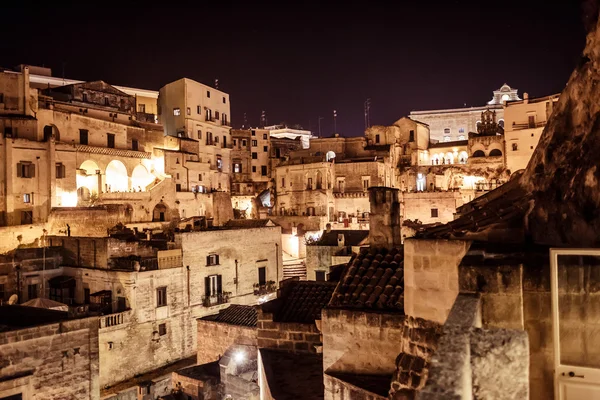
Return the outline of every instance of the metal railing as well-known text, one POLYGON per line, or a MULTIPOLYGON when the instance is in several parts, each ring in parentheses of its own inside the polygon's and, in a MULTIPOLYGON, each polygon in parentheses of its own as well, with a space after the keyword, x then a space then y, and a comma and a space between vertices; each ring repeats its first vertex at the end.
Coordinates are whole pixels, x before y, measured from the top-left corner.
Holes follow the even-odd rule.
POLYGON ((221 293, 217 294, 208 296, 203 296, 202 301, 204 307, 209 307, 227 303, 229 302, 229 293, 221 293))

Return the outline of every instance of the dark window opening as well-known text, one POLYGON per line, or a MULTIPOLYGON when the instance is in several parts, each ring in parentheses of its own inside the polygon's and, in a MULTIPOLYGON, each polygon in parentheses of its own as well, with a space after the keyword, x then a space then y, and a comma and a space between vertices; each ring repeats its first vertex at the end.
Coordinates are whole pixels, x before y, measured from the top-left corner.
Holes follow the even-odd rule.
POLYGON ((163 324, 159 324, 158 330, 159 336, 163 336, 166 335, 167 332, 166 323, 161 323, 163 324))
POLYGON ((115 136, 116 135, 109 133, 107 135, 107 147, 110 148, 115 148, 115 136))
POLYGON ((431 217, 433 218, 437 218, 438 216, 438 209, 436 208, 432 208, 431 211, 431 217))
POLYGON ((317 281, 324 282, 325 280, 325 271, 315 271, 315 280, 317 281))
POLYGON ((85 129, 81 129, 79 130, 80 134, 80 144, 84 145, 88 145, 88 130, 85 129))
POLYGON ((160 307, 167 306, 167 287, 160 287, 156 289, 157 297, 157 307, 160 307))

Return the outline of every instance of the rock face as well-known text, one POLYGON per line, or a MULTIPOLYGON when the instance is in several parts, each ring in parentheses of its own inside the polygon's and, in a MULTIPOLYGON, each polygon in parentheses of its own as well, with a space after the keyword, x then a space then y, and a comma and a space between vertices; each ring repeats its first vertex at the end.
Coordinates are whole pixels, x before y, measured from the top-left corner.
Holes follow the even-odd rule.
POLYGON ((580 63, 572 74, 548 122, 535 152, 521 180, 523 187, 533 194, 535 203, 527 218, 529 232, 535 242, 555 246, 595 246, 600 244, 600 51, 600 28, 597 23, 588 35, 585 49, 580 63))

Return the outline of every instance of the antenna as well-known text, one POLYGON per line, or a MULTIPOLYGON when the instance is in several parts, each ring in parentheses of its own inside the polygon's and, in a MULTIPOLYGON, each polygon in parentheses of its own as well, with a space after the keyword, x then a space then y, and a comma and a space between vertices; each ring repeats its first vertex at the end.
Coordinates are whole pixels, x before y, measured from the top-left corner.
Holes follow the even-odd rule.
POLYGON ((371 103, 370 98, 367 98, 367 99, 364 104, 364 108, 365 124, 365 130, 369 128, 370 126, 370 107, 371 103))
POLYGON ((219 79, 217 78, 215 78, 214 84, 216 89, 220 88, 219 87, 219 79))
POLYGON ((246 128, 247 126, 247 115, 245 112, 243 115, 243 128, 246 128))
POLYGON ((333 131, 334 135, 337 131, 336 123, 337 115, 337 110, 333 110, 333 118, 334 128, 334 133, 333 131))

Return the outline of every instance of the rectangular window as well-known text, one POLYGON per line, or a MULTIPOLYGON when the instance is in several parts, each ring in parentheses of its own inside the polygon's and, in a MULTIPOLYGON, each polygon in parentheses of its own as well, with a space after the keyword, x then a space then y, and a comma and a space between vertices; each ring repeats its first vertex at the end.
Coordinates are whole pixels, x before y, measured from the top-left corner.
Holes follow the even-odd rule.
POLYGON ((5 299, 6 293, 4 284, 0 284, 0 303, 2 303, 5 299))
POLYGON ((528 124, 529 128, 535 128, 535 117, 534 115, 530 115, 529 117, 528 115, 528 124))
POLYGON ((284 188, 285 188, 285 178, 282 178, 281 183, 281 187, 284 188))
POLYGON ((436 208, 432 208, 431 211, 431 218, 437 218, 438 216, 438 209, 436 208))
POLYGON ((264 152, 268 152, 268 146, 263 146, 263 150, 264 152))
POLYGON ((28 287, 28 299, 31 300, 33 299, 38 298, 38 285, 36 284, 29 284, 28 287))
POLYGON ((207 91, 207 97, 210 98, 210 91, 207 91))
POLYGON ((242 171, 242 167, 241 163, 234 163, 234 173, 241 173, 242 171))
POLYGON ((199 104, 197 107, 197 114, 199 114, 200 116, 201 112, 201 107, 199 104))
POLYGON ((166 323, 161 323, 163 324, 159 324, 158 330, 159 336, 163 336, 166 335, 167 331, 166 323))
POLYGON ((242 141, 242 146, 245 147, 247 146, 247 142, 244 138, 242 141))
POLYGON ((370 178, 363 178, 363 190, 365 191, 369 188, 370 184, 370 178))
POLYGON ((257 169, 256 166, 252 166, 252 172, 255 173, 256 173, 257 169))
POLYGON ((179 179, 180 178, 180 174, 178 173, 176 173, 176 179, 179 179))
POLYGON ((258 281, 259 285, 265 285, 266 283, 266 267, 259 267, 258 270, 258 281))
POLYGON ((267 176, 267 167, 268 166, 264 165, 262 166, 261 167, 261 175, 263 176, 267 176))
POLYGON ((223 104, 226 104, 226 99, 224 96, 222 99, 223 104))
POLYGON ((56 163, 55 166, 55 171, 56 179, 62 179, 66 177, 66 170, 65 166, 61 163, 56 163))
POLYGON ((147 112, 145 110, 145 104, 138 104, 138 112, 143 113, 147 112))
POLYGON ((176 186, 176 190, 177 192, 181 192, 181 188, 182 188, 180 183, 177 183, 176 186))
POLYGON ((107 147, 110 148, 115 148, 115 136, 116 135, 109 133, 107 135, 107 147))
POLYGON ((251 136, 256 136, 256 134, 255 130, 252 130, 251 132, 251 136))
POLYGON ((110 98, 106 97, 104 99, 104 104, 105 106, 109 106, 109 99, 110 98))
POLYGON ((209 266, 214 266, 219 265, 219 255, 217 254, 211 254, 206 257, 206 265, 209 266))
POLYGON ((415 134, 414 130, 410 130, 409 135, 409 142, 414 142, 415 140, 415 134))
POLYGON ((235 139, 233 139, 233 146, 235 147, 237 144, 237 140, 235 139))
POLYGON ((257 159, 257 152, 252 152, 251 156, 253 160, 254 159, 257 159))
POLYGON ((138 151, 139 149, 139 144, 138 140, 132 139, 132 150, 134 151, 138 151))
POLYGON ((227 137, 225 136, 223 136, 222 147, 225 148, 227 147, 227 137))
POLYGON ((265 134, 267 133, 263 134, 263 139, 266 140, 267 140, 267 134, 265 134))
POLYGON ((199 174, 198 176, 198 180, 201 181, 203 180, 202 175, 203 174, 199 174))
POLYGON ((32 194, 28 193, 25 193, 23 196, 23 202, 26 203, 32 203, 32 194))
POLYGON ((80 144, 84 145, 88 145, 88 130, 86 129, 81 129, 79 130, 80 134, 80 144))
POLYGON ((82 96, 82 101, 84 102, 88 102, 88 100, 87 93, 83 93, 82 96))
POLYGON ((464 134, 464 128, 459 128, 458 131, 460 134, 464 134))
POLYGON ((377 134, 375 136, 375 142, 376 144, 380 143, 380 136, 381 135, 377 134))
POLYGON ((205 294, 207 297, 211 296, 215 296, 222 293, 222 275, 212 275, 205 277, 205 294))
POLYGON ((160 307, 167 306, 167 287, 162 287, 156 288, 157 300, 157 308, 160 307))
POLYGON ((517 151, 518 149, 518 144, 516 143, 512 143, 512 149, 513 151, 517 151))
POLYGON ((220 115, 219 111, 215 111, 215 119, 219 120, 220 116, 220 115))
POLYGON ((202 138, 202 132, 203 131, 199 130, 197 132, 197 139, 201 140, 202 138))
POLYGON ((173 108, 173 115, 176 116, 180 116, 181 112, 179 107, 175 108, 173 108))
POLYGON ((219 156, 216 161, 218 171, 219 169, 219 172, 222 168, 222 160, 219 156))
POLYGON ((214 141, 214 143, 219 143, 219 137, 217 136, 215 136, 214 141))
POLYGON ((191 114, 191 109, 192 108, 188 107, 186 109, 186 113, 189 117, 191 114))
POLYGON ((29 211, 21 211, 21 224, 32 224, 33 222, 33 213, 30 209, 29 211))
POLYGON ((257 147, 258 143, 257 145, 257 140, 252 140, 252 145, 253 147, 257 147))
POLYGON ((317 281, 324 282, 325 280, 325 271, 315 271, 315 280, 317 281))
POLYGON ((30 162, 26 161, 22 161, 17 164, 17 177, 27 178, 31 178, 35 177, 35 165, 30 162))

